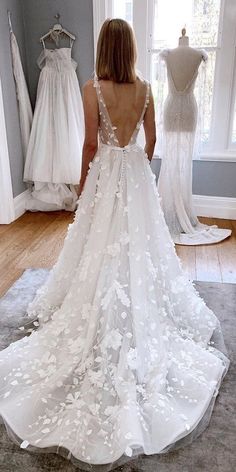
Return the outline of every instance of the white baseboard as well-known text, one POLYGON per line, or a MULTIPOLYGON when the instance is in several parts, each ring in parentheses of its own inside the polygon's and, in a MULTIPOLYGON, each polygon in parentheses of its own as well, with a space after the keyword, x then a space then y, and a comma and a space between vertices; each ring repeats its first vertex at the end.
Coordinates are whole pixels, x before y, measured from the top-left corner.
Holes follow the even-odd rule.
MULTIPOLYGON (((208 217, 228 219, 236 220, 236 198, 223 197, 213 196, 193 195, 194 206, 198 216, 203 216, 208 217)), ((19 218, 23 214, 25 213, 26 202, 30 194, 29 189, 27 189, 16 197, 14 199, 15 219, 19 218)))
POLYGON ((212 217, 215 218, 229 219, 236 220, 236 198, 223 197, 213 196, 193 195, 194 206, 198 216, 212 217))
POLYGON ((15 216, 15 220, 24 214, 26 210, 26 202, 30 194, 30 193, 29 189, 26 189, 26 190, 14 198, 14 204, 15 216))

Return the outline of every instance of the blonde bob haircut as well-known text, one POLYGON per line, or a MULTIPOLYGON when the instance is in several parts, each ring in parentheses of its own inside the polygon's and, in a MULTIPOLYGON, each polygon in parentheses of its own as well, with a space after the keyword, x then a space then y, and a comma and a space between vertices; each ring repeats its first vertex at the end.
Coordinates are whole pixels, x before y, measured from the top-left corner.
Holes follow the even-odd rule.
POLYGON ((133 83, 136 79, 135 64, 137 56, 136 42, 133 31, 129 24, 125 21, 121 19, 108 19, 103 24, 99 36, 97 46, 96 69, 96 74, 98 79, 109 80, 119 83, 133 83))

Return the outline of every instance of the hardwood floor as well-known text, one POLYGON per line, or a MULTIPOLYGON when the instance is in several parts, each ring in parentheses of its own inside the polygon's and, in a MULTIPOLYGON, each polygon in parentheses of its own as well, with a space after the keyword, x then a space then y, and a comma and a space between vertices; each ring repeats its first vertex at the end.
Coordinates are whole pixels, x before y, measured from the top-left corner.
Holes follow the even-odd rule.
POLYGON ((201 222, 209 224, 215 224, 222 228, 227 228, 232 229, 232 233, 231 237, 217 244, 201 246, 176 246, 177 252, 182 262, 183 267, 187 272, 191 279, 201 281, 207 281, 229 283, 236 283, 236 221, 210 218, 199 218, 201 222))
MULTIPOLYGON (((67 230, 68 224, 73 222, 74 214, 67 212, 54 212, 46 213, 36 212, 34 213, 28 212, 10 225, 0 225, 0 296, 2 296, 12 284, 22 273, 26 268, 51 267, 56 261, 64 240, 67 230)), ((208 218, 201 218, 201 221, 210 224, 216 224, 220 227, 228 228, 232 228, 232 236, 221 243, 213 245, 191 247, 189 246, 177 246, 177 252, 182 262, 183 267, 187 272, 188 276, 192 279, 200 281, 208 281, 236 283, 236 221, 208 218)))

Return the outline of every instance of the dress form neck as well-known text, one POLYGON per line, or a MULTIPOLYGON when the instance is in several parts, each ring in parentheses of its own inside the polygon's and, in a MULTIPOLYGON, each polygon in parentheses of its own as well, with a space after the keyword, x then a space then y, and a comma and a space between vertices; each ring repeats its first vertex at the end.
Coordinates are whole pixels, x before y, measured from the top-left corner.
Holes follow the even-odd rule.
POLYGON ((183 28, 181 31, 181 37, 179 37, 179 46, 183 46, 188 47, 189 45, 189 38, 190 37, 186 36, 186 28, 183 28))
POLYGON ((185 47, 189 47, 189 37, 185 36, 181 36, 179 39, 179 43, 178 45, 182 47, 182 46, 185 47))

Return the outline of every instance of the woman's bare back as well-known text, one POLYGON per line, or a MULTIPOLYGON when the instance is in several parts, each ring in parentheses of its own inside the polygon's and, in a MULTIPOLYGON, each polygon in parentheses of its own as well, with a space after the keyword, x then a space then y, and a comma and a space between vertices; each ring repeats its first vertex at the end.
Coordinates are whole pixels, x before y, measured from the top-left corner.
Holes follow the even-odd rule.
POLYGON ((125 146, 129 143, 133 133, 142 113, 145 103, 147 83, 137 78, 136 83, 124 83, 120 84, 112 81, 102 80, 99 81, 101 90, 112 125, 116 128, 115 133, 121 147, 125 146))

